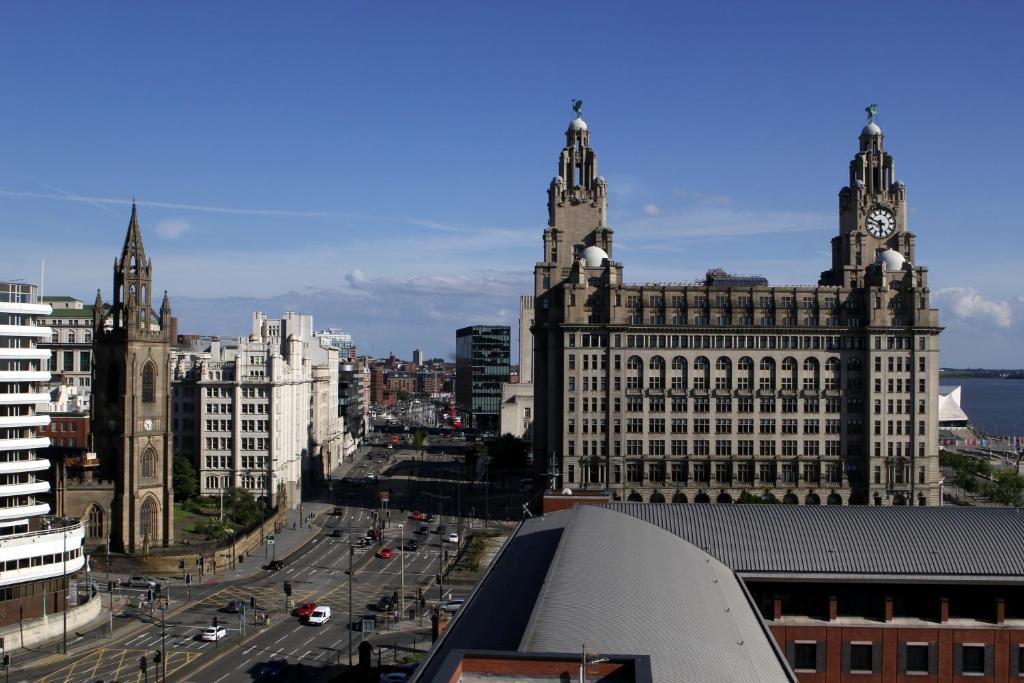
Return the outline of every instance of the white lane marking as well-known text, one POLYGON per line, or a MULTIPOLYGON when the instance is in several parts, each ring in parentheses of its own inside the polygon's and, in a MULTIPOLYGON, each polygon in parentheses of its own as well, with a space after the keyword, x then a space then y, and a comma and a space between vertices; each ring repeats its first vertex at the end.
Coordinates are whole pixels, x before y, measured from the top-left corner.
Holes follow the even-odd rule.
POLYGON ((247 658, 236 668, 236 670, 240 670, 244 667, 248 666, 251 660, 247 658))
POLYGON ((227 678, 230 674, 231 676, 230 672, 226 674, 215 680, 214 683, 218 683, 225 678, 227 678))
POLYGON ((254 645, 252 646, 251 646, 242 653, 245 655, 246 655, 258 646, 254 645))

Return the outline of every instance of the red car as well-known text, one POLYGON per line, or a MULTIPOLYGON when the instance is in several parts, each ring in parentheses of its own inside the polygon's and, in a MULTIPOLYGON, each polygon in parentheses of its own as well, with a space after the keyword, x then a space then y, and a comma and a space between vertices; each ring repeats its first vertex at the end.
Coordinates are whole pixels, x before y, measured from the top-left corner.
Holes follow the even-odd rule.
POLYGON ((414 520, 420 520, 424 519, 424 513, 420 511, 415 511, 411 513, 411 518, 414 520))
POLYGON ((295 610, 295 614, 300 617, 308 617, 317 607, 316 603, 312 601, 305 601, 296 606, 295 610))
POLYGON ((390 547, 386 547, 381 549, 378 553, 378 557, 383 559, 387 559, 392 558, 394 554, 394 550, 390 547))

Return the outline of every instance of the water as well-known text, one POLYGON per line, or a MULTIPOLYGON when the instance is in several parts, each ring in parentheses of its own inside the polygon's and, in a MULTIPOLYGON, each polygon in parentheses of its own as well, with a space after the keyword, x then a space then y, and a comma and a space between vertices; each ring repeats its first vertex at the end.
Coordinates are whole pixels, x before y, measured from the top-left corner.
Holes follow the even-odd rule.
POLYGON ((1010 436, 1024 436, 1024 380, 993 379, 987 378, 940 378, 940 384, 944 386, 962 385, 961 406, 977 430, 991 435, 1010 436))

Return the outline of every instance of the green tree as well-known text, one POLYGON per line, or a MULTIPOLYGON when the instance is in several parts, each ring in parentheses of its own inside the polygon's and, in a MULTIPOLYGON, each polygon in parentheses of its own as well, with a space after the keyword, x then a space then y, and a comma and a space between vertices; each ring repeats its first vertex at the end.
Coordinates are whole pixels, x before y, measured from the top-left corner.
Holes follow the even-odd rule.
POLYGON ((224 500, 224 506, 225 516, 230 515, 236 525, 247 527, 257 522, 260 518, 260 509, 252 493, 246 489, 232 488, 225 493, 224 500))
POLYGON ((198 495, 198 476, 191 462, 186 458, 180 455, 173 458, 173 488, 174 496, 176 501, 183 502, 198 495))

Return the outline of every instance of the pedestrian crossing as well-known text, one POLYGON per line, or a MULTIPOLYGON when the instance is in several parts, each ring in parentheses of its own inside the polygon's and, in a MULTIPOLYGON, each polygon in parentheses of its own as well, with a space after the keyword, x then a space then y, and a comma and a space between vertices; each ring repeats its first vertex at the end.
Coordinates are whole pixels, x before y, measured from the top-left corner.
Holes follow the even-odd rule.
MULTIPOLYGON (((140 657, 146 656, 148 671, 155 673, 157 665, 153 663, 153 654, 160 647, 158 642, 156 648, 126 647, 105 647, 90 653, 88 657, 79 659, 37 680, 41 683, 71 683, 83 680, 97 680, 143 681, 143 674, 139 665, 140 657)), ((202 655, 201 651, 185 651, 174 649, 168 649, 166 655, 166 674, 169 676, 202 655)))

